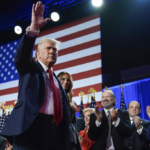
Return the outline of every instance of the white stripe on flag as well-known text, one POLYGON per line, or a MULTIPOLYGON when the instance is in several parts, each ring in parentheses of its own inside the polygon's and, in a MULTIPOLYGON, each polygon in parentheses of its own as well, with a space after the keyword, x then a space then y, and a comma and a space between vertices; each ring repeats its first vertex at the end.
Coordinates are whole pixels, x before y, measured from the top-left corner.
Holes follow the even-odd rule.
POLYGON ((60 52, 61 50, 61 49, 65 49, 71 47, 81 44, 85 43, 86 42, 87 42, 101 38, 100 36, 100 34, 101 36, 100 31, 98 31, 93 33, 77 38, 64 42, 62 40, 62 42, 60 46, 60 52))
MULTIPOLYGON (((63 41, 60 45, 60 50, 59 50, 60 52, 63 48, 64 49, 75 46, 81 44, 86 43, 84 42, 89 42, 93 40, 99 39, 100 37, 100 31, 98 31, 93 33, 77 38, 64 42, 63 41)), ((35 50, 33 53, 33 57, 35 57, 35 50)))
POLYGON ((53 71, 57 74, 56 75, 61 72, 63 71, 68 72, 71 74, 75 74, 87 71, 92 70, 98 68, 102 67, 101 66, 101 60, 97 60, 92 62, 91 62, 80 65, 79 65, 72 67, 67 68, 58 70, 54 71, 56 70, 53 71))
POLYGON ((87 78, 79 80, 73 82, 73 89, 79 88, 92 85, 100 83, 102 83, 102 75, 98 75, 96 76, 87 78))
POLYGON ((18 80, 13 80, 15 81, 12 81, 0 84, 0 90, 2 90, 10 88, 17 87, 18 85, 18 80))
POLYGON ((17 100, 18 96, 18 93, 12 93, 14 94, 9 94, 2 96, 0 96, 0 98, 1 102, 6 101, 8 101, 17 100))
POLYGON ((61 37, 74 33, 78 32, 79 31, 80 31, 93 27, 97 25, 100 25, 100 18, 96 18, 96 19, 91 20, 75 26, 65 29, 64 30, 58 31, 54 33, 49 34, 41 37, 37 38, 35 44, 39 44, 37 43, 43 38, 53 38, 57 39, 55 38, 60 38, 60 34, 61 36, 61 37))
POLYGON ((56 64, 62 63, 73 60, 81 58, 92 55, 96 54, 101 52, 101 46, 99 45, 94 47, 89 48, 79 51, 69 54, 68 54, 61 56, 58 57, 56 64))

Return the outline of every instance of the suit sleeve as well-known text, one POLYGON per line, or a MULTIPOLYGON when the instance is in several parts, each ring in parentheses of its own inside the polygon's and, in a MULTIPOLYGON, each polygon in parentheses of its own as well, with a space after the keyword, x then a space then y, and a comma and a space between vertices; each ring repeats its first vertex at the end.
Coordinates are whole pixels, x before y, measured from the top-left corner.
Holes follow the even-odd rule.
POLYGON ((90 116, 90 121, 88 133, 88 137, 93 141, 95 141, 97 139, 100 128, 101 127, 97 127, 95 123, 96 119, 96 117, 94 113, 93 112, 90 116))
POLYGON ((142 133, 140 134, 139 135, 140 138, 144 141, 149 144, 150 143, 150 139, 148 139, 148 135, 147 137, 149 126, 150 128, 150 122, 148 121, 143 121, 144 124, 142 125, 143 127, 142 133))
POLYGON ((32 53, 32 49, 33 49, 36 38, 37 37, 30 37, 25 34, 24 35, 21 39, 18 46, 17 50, 15 54, 14 61, 17 69, 19 73, 19 74, 25 72, 27 68, 31 68, 30 67, 31 62, 33 62, 32 53))
POLYGON ((130 136, 132 133, 132 129, 130 123, 129 115, 127 111, 125 111, 119 110, 119 114, 120 122, 116 128, 118 128, 116 129, 120 131, 118 132, 120 132, 125 136, 130 136))
POLYGON ((147 133, 147 136, 150 141, 150 126, 147 133))

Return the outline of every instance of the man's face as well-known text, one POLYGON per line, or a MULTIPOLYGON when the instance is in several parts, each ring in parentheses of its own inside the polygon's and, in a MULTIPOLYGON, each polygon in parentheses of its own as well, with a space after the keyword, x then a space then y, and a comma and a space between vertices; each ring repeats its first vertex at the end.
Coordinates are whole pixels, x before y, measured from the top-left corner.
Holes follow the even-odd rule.
POLYGON ((114 107, 114 103, 116 102, 116 99, 113 98, 111 93, 108 92, 108 91, 104 91, 106 92, 103 92, 101 102, 102 106, 107 109, 110 109, 114 107))
POLYGON ((37 56, 38 60, 39 60, 49 68, 53 66, 55 63, 57 59, 57 54, 58 52, 55 46, 52 42, 48 41, 43 42, 40 46, 40 48, 38 52, 37 51, 37 56))
POLYGON ((135 117, 133 116, 138 116, 140 114, 141 110, 140 111, 140 106, 137 102, 133 101, 134 102, 130 102, 128 110, 129 114, 130 117, 133 118, 135 117))

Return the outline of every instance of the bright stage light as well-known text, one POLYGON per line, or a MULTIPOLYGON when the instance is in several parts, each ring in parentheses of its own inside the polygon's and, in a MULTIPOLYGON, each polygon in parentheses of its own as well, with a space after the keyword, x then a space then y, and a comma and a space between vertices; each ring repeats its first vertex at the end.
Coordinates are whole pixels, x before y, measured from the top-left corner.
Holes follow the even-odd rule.
POLYGON ((19 26, 15 26, 14 30, 16 34, 21 34, 22 32, 22 28, 19 26))
POLYGON ((96 7, 98 7, 102 5, 103 1, 101 0, 92 0, 92 4, 96 7))
POLYGON ((52 12, 51 15, 51 19, 55 22, 57 22, 60 18, 58 13, 56 12, 52 12))

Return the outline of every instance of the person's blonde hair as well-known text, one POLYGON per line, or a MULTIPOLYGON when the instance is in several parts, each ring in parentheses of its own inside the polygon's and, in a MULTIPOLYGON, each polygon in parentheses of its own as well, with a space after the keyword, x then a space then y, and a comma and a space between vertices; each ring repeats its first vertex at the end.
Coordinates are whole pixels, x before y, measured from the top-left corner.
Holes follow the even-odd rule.
POLYGON ((84 113, 88 111, 91 111, 92 114, 93 112, 94 114, 95 110, 94 108, 86 108, 83 110, 83 114, 84 113))
POLYGON ((55 39, 45 38, 44 38, 40 40, 37 46, 36 52, 35 55, 36 61, 37 59, 37 52, 39 51, 42 44, 47 41, 53 43, 55 46, 57 50, 59 50, 59 46, 61 42, 55 39))
POLYGON ((70 82, 70 86, 69 87, 66 91, 68 98, 69 101, 72 101, 73 93, 72 89, 73 87, 73 80, 71 76, 68 72, 61 72, 56 76, 61 80, 63 75, 67 74, 69 77, 70 82))

